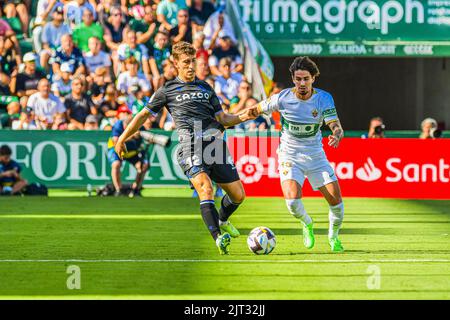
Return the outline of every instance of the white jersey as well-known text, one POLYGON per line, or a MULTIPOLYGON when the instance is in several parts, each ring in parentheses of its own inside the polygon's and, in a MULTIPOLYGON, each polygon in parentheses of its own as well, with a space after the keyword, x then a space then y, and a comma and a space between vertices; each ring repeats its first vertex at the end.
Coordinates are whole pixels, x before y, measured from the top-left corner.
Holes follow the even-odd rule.
POLYGON ((300 100, 295 94, 295 88, 288 88, 260 103, 263 112, 269 114, 274 111, 279 111, 281 115, 282 131, 280 143, 280 149, 284 152, 293 153, 314 154, 319 152, 323 152, 322 135, 320 128, 324 121, 328 124, 338 119, 332 96, 326 91, 319 89, 314 89, 313 95, 307 100, 300 100))

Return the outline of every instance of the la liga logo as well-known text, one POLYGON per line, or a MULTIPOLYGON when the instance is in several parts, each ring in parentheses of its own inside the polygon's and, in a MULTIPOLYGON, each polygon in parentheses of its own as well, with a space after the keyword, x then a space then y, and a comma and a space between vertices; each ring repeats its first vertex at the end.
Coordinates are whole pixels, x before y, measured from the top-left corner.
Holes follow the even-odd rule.
POLYGON ((264 173, 264 167, 258 157, 249 155, 245 155, 239 159, 236 163, 236 167, 239 173, 241 179, 245 184, 249 184, 257 182, 260 180, 264 173))

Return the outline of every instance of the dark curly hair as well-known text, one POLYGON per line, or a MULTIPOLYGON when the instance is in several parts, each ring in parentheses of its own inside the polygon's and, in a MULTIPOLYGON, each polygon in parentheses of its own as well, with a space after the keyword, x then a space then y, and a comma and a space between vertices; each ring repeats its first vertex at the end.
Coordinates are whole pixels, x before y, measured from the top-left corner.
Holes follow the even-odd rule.
POLYGON ((305 70, 309 72, 313 77, 318 77, 320 74, 319 68, 317 67, 316 63, 306 56, 302 56, 295 58, 289 69, 290 72, 292 77, 294 76, 296 70, 305 70))

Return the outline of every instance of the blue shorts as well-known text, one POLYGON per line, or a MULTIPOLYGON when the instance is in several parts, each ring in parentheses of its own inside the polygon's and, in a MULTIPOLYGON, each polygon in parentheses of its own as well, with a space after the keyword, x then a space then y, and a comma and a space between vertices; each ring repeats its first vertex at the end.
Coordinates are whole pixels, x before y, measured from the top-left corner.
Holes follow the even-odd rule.
MULTIPOLYGON (((134 165, 139 162, 146 163, 148 163, 148 161, 145 157, 145 156, 144 152, 140 151, 134 156, 129 158, 124 158, 123 160, 128 162, 134 165)), ((111 164, 116 161, 118 161, 122 162, 122 160, 117 154, 114 149, 109 149, 108 152, 108 159, 110 163, 111 164)))

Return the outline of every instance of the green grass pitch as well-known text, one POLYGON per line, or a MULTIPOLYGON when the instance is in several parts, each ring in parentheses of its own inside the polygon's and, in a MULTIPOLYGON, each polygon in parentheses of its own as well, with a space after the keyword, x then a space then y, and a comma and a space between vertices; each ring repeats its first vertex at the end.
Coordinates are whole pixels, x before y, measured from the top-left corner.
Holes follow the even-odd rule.
POLYGON ((230 256, 220 256, 201 219, 197 199, 190 199, 190 189, 145 189, 145 197, 137 199, 84 197, 85 192, 51 190, 50 198, 0 198, 0 299, 56 298, 67 299, 267 299, 450 299, 450 201, 426 201, 347 198, 345 220, 341 238, 346 251, 342 254, 331 253, 326 240, 327 226, 327 206, 322 198, 304 198, 305 206, 315 220, 316 246, 309 251, 303 247, 300 233, 299 222, 288 213, 282 198, 248 198, 231 219, 234 225, 240 229, 242 236, 232 241, 230 256), (246 244, 246 236, 251 229, 262 225, 271 228, 277 236, 277 247, 269 256, 256 256, 249 251, 246 244), (81 289, 68 290, 66 283, 71 274, 66 271, 72 265, 79 266, 81 289))

